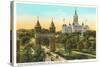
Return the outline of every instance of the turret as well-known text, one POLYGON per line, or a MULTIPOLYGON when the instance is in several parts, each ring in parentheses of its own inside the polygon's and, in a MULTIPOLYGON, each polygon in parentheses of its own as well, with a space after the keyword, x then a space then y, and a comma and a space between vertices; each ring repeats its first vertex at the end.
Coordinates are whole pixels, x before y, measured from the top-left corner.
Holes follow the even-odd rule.
POLYGON ((35 32, 37 33, 41 32, 41 26, 39 21, 39 17, 37 17, 37 22, 35 26, 35 32))
POLYGON ((50 30, 50 33, 55 33, 55 26, 53 21, 53 17, 52 20, 49 30, 50 30))
POLYGON ((78 24, 78 17, 77 10, 75 8, 75 13, 73 17, 73 24, 78 24))

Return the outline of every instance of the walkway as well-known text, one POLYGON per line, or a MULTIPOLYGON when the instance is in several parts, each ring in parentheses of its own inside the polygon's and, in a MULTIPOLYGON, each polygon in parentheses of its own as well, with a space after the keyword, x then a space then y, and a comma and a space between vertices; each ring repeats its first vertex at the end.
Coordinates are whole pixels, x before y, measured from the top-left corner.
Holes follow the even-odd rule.
POLYGON ((90 54, 81 52, 75 51, 71 51, 77 54, 87 55, 88 56, 95 57, 97 56, 90 54))

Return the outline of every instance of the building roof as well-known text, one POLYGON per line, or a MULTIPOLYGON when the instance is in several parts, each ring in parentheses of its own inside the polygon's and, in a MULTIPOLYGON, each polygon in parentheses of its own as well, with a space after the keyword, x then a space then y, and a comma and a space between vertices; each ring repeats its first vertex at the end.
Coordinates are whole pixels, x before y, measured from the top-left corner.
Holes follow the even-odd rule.
POLYGON ((41 27, 39 20, 39 17, 37 17, 37 20, 36 27, 41 27))
POLYGON ((55 27, 53 20, 53 17, 52 20, 50 27, 55 27))

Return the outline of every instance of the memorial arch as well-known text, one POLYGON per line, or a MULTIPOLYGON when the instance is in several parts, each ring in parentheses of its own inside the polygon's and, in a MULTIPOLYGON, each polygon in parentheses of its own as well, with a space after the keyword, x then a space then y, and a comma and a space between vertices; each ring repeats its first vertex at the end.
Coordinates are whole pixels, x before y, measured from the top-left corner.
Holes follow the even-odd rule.
POLYGON ((39 21, 39 17, 38 16, 36 25, 34 29, 35 29, 35 43, 37 47, 37 48, 41 48, 42 44, 42 40, 45 36, 48 40, 49 42, 48 46, 49 45, 48 47, 51 52, 54 52, 56 50, 55 45, 55 26, 53 21, 53 17, 52 20, 51 24, 49 28, 49 32, 47 33, 42 33, 41 30, 42 32, 41 26, 39 21))

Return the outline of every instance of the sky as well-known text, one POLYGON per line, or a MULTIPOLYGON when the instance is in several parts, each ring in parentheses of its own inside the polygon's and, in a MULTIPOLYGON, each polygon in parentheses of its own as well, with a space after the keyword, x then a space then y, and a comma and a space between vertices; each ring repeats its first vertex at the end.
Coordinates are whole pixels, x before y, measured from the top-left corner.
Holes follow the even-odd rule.
POLYGON ((59 31, 61 30, 62 26, 62 24, 66 23, 68 25, 69 23, 73 23, 73 18, 75 11, 76 8, 78 16, 79 22, 79 24, 83 24, 81 23, 84 22, 84 24, 89 26, 91 30, 95 30, 96 28, 96 8, 94 7, 80 7, 82 6, 78 7, 80 6, 75 7, 74 5, 72 6, 62 5, 64 6, 60 5, 53 5, 37 4, 29 4, 21 3, 17 3, 16 6, 16 17, 17 15, 16 20, 17 24, 16 25, 17 29, 23 29, 21 28, 28 29, 34 29, 35 23, 36 25, 37 17, 38 16, 39 16, 39 20, 42 27, 43 28, 49 29, 50 24, 52 20, 52 17, 54 22, 54 23, 56 27, 56 30, 59 31), (63 22, 63 20, 65 17, 65 22, 63 22))

